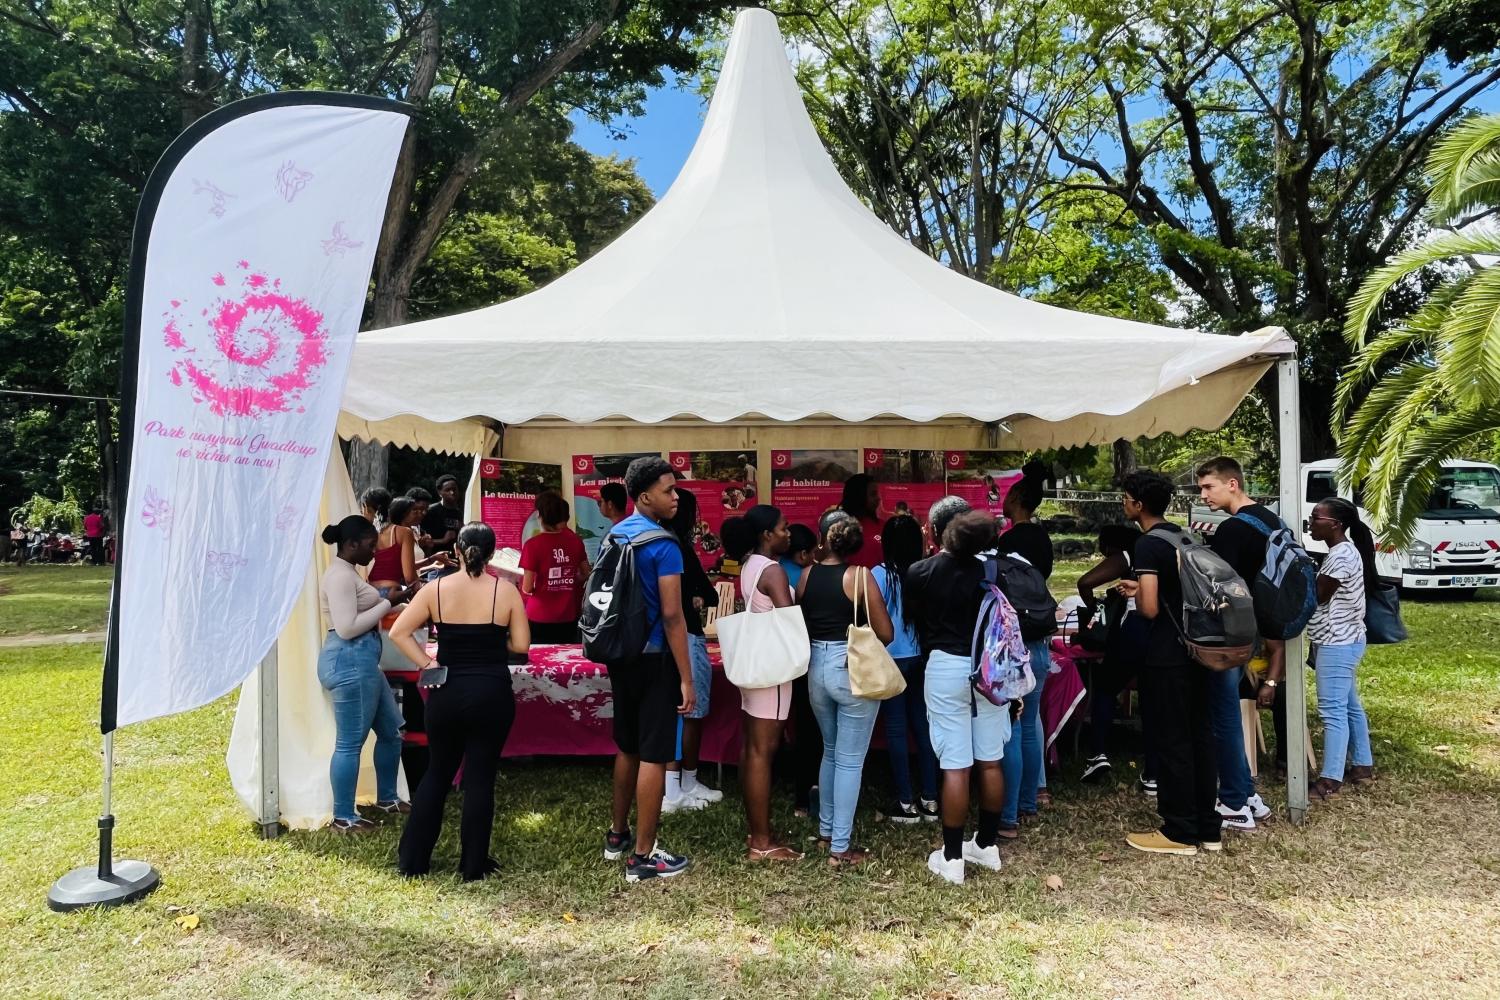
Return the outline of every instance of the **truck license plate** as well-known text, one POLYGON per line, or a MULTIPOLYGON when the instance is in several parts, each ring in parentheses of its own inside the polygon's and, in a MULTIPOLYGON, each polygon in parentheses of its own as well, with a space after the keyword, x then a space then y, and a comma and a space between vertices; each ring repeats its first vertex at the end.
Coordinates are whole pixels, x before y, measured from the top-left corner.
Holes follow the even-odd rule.
POLYGON ((1466 576, 1462 577, 1453 577, 1453 586, 1461 588, 1472 587, 1478 587, 1481 582, 1481 578, 1476 576, 1466 576))

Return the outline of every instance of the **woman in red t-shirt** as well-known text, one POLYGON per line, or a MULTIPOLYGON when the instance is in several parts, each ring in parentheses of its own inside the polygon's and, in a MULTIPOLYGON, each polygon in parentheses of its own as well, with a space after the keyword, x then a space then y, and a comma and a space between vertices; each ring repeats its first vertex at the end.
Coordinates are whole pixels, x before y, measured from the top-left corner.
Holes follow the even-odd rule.
POLYGON ((567 525, 571 511, 568 504, 557 492, 548 490, 537 497, 536 508, 542 527, 542 531, 525 542, 522 548, 520 566, 524 572, 521 590, 525 598, 525 611, 531 626, 531 640, 534 645, 569 644, 580 641, 577 625, 583 591, 590 569, 581 538, 567 525))
POLYGON ((880 516, 880 496, 877 482, 869 474, 859 473, 849 478, 844 485, 840 508, 860 521, 864 540, 860 549, 845 560, 849 565, 873 568, 883 564, 882 534, 883 522, 880 516))

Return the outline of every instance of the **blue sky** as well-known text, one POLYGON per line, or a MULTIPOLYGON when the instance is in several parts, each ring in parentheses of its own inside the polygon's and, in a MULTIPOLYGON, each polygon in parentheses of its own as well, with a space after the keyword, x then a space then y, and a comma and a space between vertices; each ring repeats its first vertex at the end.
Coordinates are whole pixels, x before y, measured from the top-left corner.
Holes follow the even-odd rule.
MULTIPOLYGON (((614 153, 623 158, 635 158, 639 172, 658 198, 665 194, 689 154, 700 129, 708 103, 695 91, 667 85, 649 92, 643 116, 616 121, 616 129, 627 134, 621 139, 612 138, 609 130, 579 113, 574 115, 576 141, 591 152, 602 155, 614 153)), ((1476 109, 1489 113, 1500 111, 1500 87, 1482 94, 1475 104, 1476 109)))
POLYGON ((674 87, 666 87, 650 91, 642 117, 615 122, 617 129, 627 133, 625 138, 616 141, 603 126, 581 115, 575 115, 575 141, 591 152, 601 155, 614 153, 623 158, 636 158, 638 171, 658 198, 666 192, 689 154, 698 134, 707 104, 696 92, 674 87))

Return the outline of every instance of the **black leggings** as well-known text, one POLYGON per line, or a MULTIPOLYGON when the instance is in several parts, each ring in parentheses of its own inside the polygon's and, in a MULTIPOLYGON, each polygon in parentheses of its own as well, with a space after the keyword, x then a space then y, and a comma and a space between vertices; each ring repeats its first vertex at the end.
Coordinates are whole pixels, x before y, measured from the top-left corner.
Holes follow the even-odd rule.
MULTIPOLYGON (((792 750, 794 777, 794 807, 802 809, 810 809, 810 790, 818 782, 824 749, 821 731, 811 707, 808 676, 805 674, 793 681, 793 699, 791 709, 794 731, 792 750)), ((819 790, 823 794, 831 794, 831 790, 819 790)))
POLYGON ((468 881, 486 875, 494 813, 494 786, 499 759, 515 716, 515 704, 508 667, 452 668, 447 683, 431 692, 425 711, 430 764, 414 796, 398 849, 398 867, 404 875, 424 875, 429 871, 432 852, 440 834, 445 801, 459 767, 463 767, 459 874, 468 881))

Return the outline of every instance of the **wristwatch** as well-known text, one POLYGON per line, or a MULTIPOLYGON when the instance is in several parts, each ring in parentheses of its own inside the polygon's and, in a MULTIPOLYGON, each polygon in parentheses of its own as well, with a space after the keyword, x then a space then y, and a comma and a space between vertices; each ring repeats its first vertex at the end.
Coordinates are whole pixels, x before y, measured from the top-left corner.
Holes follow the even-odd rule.
POLYGON ((1274 689, 1278 686, 1278 682, 1276 680, 1267 678, 1261 683, 1265 686, 1268 686, 1274 689))

